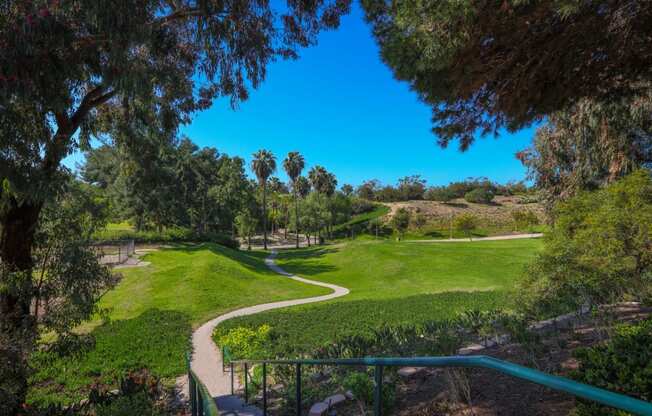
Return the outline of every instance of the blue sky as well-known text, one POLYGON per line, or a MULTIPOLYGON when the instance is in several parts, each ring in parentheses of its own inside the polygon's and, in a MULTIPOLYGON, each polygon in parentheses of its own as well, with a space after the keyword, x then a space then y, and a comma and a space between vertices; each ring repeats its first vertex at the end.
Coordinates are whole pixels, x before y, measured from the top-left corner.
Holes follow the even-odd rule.
MULTIPOLYGON (((318 164, 335 173, 340 183, 358 184, 367 179, 378 179, 385 183, 395 183, 399 177, 420 173, 431 185, 442 184, 472 176, 485 176, 500 182, 524 179, 525 171, 513 155, 530 144, 534 130, 527 129, 514 134, 504 134, 497 140, 492 137, 480 139, 465 153, 459 152, 455 142, 446 149, 439 148, 431 131, 430 108, 421 103, 405 84, 394 80, 390 70, 380 60, 378 49, 356 1, 350 15, 344 17, 338 30, 321 34, 317 46, 304 50, 297 61, 279 61, 269 66, 266 80, 258 90, 251 91, 249 100, 243 103, 234 112, 226 99, 216 102, 212 108, 196 115, 191 124, 181 130, 200 146, 216 147, 220 152, 243 157, 249 162, 253 152, 264 147, 275 153, 280 162, 290 150, 303 153, 309 167, 318 164)), ((285 180, 283 172, 279 169, 278 176, 285 180)))

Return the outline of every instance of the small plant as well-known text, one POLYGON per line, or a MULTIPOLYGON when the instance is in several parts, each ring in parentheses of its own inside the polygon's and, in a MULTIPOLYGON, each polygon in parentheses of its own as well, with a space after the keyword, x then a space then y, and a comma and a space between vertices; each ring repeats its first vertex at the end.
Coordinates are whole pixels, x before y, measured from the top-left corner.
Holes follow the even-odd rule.
POLYGON ((514 223, 514 227, 515 231, 526 229, 531 230, 533 226, 538 225, 539 223, 539 219, 535 213, 530 210, 518 210, 510 212, 514 223))
POLYGON ((491 203, 495 195, 493 191, 487 188, 482 187, 480 188, 476 188, 469 192, 464 195, 464 199, 468 202, 473 203, 478 203, 487 204, 491 203))
POLYGON ((392 218, 390 223, 392 227, 396 232, 398 234, 398 238, 401 239, 408 228, 410 223, 410 212, 403 208, 399 208, 395 213, 392 218))
MULTIPOLYGON (((608 343, 594 347, 577 350, 575 355, 579 362, 579 368, 573 375, 576 380, 647 401, 652 400, 652 318, 635 325, 623 325, 617 328, 613 337, 608 343)), ((581 402, 575 410, 575 416, 619 416, 624 413, 592 403, 581 402)))
POLYGON ((265 324, 255 329, 247 327, 239 327, 231 329, 224 335, 220 336, 215 339, 217 345, 228 348, 233 359, 260 359, 264 358, 265 344, 270 341, 270 335, 271 327, 265 324))
POLYGON ((461 232, 465 235, 470 239, 472 238, 472 232, 477 228, 478 224, 478 219, 474 215, 465 213, 458 216, 454 219, 454 225, 455 229, 461 232))

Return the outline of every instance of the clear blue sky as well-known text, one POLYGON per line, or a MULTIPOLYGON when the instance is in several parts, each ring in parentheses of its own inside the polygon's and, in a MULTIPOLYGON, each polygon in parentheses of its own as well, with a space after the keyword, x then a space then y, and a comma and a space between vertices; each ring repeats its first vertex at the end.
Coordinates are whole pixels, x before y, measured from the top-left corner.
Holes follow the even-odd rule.
MULTIPOLYGON (((271 150, 281 162, 289 150, 303 153, 309 167, 318 164, 335 173, 340 183, 358 184, 367 179, 378 179, 385 183, 395 183, 398 178, 419 173, 431 184, 442 184, 472 176, 485 176, 500 182, 524 179, 525 171, 513 155, 530 144, 534 130, 529 129, 513 134, 503 134, 497 141, 492 137, 480 139, 465 153, 459 152, 454 142, 445 151, 437 146, 435 137, 431 132, 430 111, 405 84, 395 80, 390 70, 380 60, 378 49, 356 1, 350 15, 344 17, 339 30, 322 33, 317 46, 304 50, 297 61, 279 61, 269 66, 266 80, 259 89, 251 92, 249 100, 241 104, 237 110, 231 110, 227 100, 217 101, 212 108, 196 115, 192 123, 181 130, 199 145, 215 147, 221 152, 242 157, 249 162, 254 151, 263 148, 271 150)), ((285 174, 279 169, 278 176, 285 180, 285 174)))

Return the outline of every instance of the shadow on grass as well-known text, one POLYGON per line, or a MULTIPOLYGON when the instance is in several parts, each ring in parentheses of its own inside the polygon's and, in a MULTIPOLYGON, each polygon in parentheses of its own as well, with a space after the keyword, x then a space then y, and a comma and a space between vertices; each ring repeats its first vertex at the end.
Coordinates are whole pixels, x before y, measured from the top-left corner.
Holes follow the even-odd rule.
POLYGON ((189 253, 205 250, 208 250, 217 255, 226 257, 240 264, 246 268, 256 273, 270 275, 275 273, 268 269, 264 262, 269 253, 262 251, 253 251, 232 249, 218 244, 210 243, 202 243, 200 244, 182 244, 176 245, 169 249, 182 252, 189 253))
POLYGON ((185 353, 191 349, 190 337, 192 330, 190 317, 182 312, 155 309, 151 309, 134 318, 122 320, 109 321, 94 329, 90 335, 95 340, 93 344, 81 350, 55 353, 51 351, 40 351, 34 354, 30 364, 36 370, 30 381, 29 402, 44 406, 51 404, 70 404, 88 397, 91 387, 97 383, 109 385, 114 389, 119 379, 131 370, 147 368, 156 376, 171 379, 185 372, 185 353))

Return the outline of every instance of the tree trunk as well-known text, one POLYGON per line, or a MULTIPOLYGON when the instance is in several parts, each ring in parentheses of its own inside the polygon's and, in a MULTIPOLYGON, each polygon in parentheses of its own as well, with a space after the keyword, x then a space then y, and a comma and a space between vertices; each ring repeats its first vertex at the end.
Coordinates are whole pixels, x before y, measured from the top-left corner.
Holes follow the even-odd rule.
POLYGON ((264 250, 267 250, 267 214, 266 193, 266 185, 267 184, 263 183, 263 221, 264 243, 264 250))
POLYGON ((34 236, 41 208, 40 204, 24 203, 20 205, 13 200, 0 217, 1 230, 0 239, 0 258, 3 269, 0 273, 0 286, 6 285, 6 289, 0 292, 0 356, 4 357, 0 365, 0 373, 4 374, 0 384, 0 414, 18 414, 21 404, 25 402, 27 390, 27 359, 33 347, 36 334, 35 318, 29 313, 33 293, 31 274, 33 266, 32 251, 34 236), (24 277, 17 282, 10 278, 12 273, 25 273, 24 277))
POLYGON ((299 220, 298 199, 298 195, 296 191, 296 186, 295 188, 294 194, 295 204, 295 223, 296 243, 296 248, 298 249, 300 245, 299 240, 299 220))

